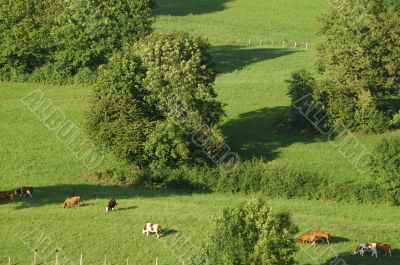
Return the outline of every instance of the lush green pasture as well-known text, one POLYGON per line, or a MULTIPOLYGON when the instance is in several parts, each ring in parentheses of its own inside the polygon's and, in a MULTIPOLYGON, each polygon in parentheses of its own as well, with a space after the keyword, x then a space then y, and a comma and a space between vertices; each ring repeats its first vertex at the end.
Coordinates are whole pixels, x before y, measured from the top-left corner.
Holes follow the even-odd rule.
MULTIPOLYGON (((80 176, 88 170, 56 136, 20 100, 38 88, 71 120, 84 132, 84 113, 91 87, 42 85, 15 83, 0 83, 0 190, 8 190, 25 184, 37 187, 32 200, 19 200, 12 202, 0 202, 0 237, 3 243, 0 249, 0 264, 6 264, 9 255, 18 265, 30 264, 33 249, 38 248, 40 256, 50 262, 56 248, 77 264, 80 253, 84 253, 85 264, 100 264, 107 254, 108 264, 122 264, 128 255, 132 264, 154 264, 157 255, 161 264, 175 264, 197 249, 202 239, 206 236, 211 216, 224 207, 235 205, 252 197, 251 196, 223 194, 189 195, 104 186, 87 183, 80 176), (159 241, 154 236, 147 238, 141 234, 141 226, 146 222, 159 222, 167 232, 159 241), (82 208, 64 209, 58 208, 64 197, 81 194, 83 202, 82 208), (105 203, 114 196, 120 204, 116 212, 105 214, 105 203), (43 240, 51 246, 46 249, 43 240)), ((289 107, 285 81, 292 71, 303 68, 311 69, 314 58, 313 46, 316 41, 316 16, 327 9, 328 3, 322 0, 204 0, 200 1, 158 0, 156 28, 163 31, 184 30, 197 35, 207 36, 213 45, 211 52, 215 59, 219 74, 216 81, 216 87, 220 100, 226 103, 226 115, 223 126, 230 147, 244 159, 259 157, 267 162, 284 164, 293 167, 320 173, 340 181, 370 179, 371 175, 358 173, 350 162, 339 153, 336 146, 341 140, 329 142, 318 134, 299 132, 277 132, 272 123, 275 116, 289 107), (310 43, 311 50, 280 47, 283 40, 290 42, 310 43), (262 46, 254 45, 262 40, 262 46), (250 38, 252 46, 247 45, 250 38)), ((314 249, 302 248, 297 257, 301 264, 331 264, 335 257, 343 258, 347 262, 338 264, 400 264, 400 251, 395 249, 393 258, 354 257, 351 252, 358 243, 373 240, 389 242, 396 249, 400 248, 398 225, 400 214, 399 208, 371 205, 358 205, 296 200, 270 200, 270 205, 279 210, 289 211, 302 231, 310 229, 325 229, 333 234, 335 243, 329 247, 321 246, 314 249)), ((357 135, 359 139, 370 151, 383 136, 357 135)), ((100 168, 105 168, 118 164, 111 156, 107 154, 100 168)), ((398 131, 389 135, 399 135, 398 131)))
MULTIPOLYGON (((203 195, 187 195, 84 184, 60 184, 38 188, 32 200, 24 199, 0 205, 2 216, 0 220, 1 238, 7 240, 0 250, 0 264, 5 264, 9 255, 16 264, 30 264, 33 257, 33 250, 38 249, 39 256, 49 263, 55 259, 55 249, 59 249, 61 259, 65 261, 69 259, 78 264, 80 253, 84 254, 84 264, 101 264, 107 254, 107 264, 123 264, 129 255, 131 264, 155 264, 155 258, 159 257, 159 264, 178 265, 190 254, 198 249, 200 243, 207 234, 211 217, 225 207, 233 206, 252 197, 249 196, 221 194, 203 195), (164 233, 158 241, 154 235, 147 237, 141 234, 142 225, 147 222, 155 222, 162 225, 164 233), (82 195, 83 205, 79 208, 63 209, 59 207, 65 195, 82 195), (111 197, 117 198, 119 205, 113 213, 105 213, 106 201, 111 197)), ((399 240, 398 221, 400 217, 400 209, 389 207, 362 205, 356 205, 296 200, 269 200, 270 205, 276 210, 289 211, 302 232, 311 229, 325 229, 333 234, 333 243, 329 246, 319 246, 314 249, 308 246, 299 246, 297 258, 301 264, 330 264, 337 257, 344 259, 349 265, 369 264, 373 265, 386 264, 400 264, 399 240), (390 242, 394 248, 393 257, 356 257, 351 254, 358 243, 372 240, 390 242)))
POLYGON ((229 42, 237 43, 237 40, 242 43, 248 43, 249 39, 257 43, 261 40, 269 43, 273 42, 281 44, 283 40, 294 44, 295 41, 302 42, 314 43, 318 27, 316 22, 318 17, 315 17, 328 9, 328 1, 320 0, 303 0, 299 1, 293 0, 233 0, 193 0, 189 1, 173 0, 157 0, 158 7, 157 14, 156 28, 164 31, 177 30, 182 30, 191 32, 195 34, 208 37, 212 43, 219 44, 229 42))

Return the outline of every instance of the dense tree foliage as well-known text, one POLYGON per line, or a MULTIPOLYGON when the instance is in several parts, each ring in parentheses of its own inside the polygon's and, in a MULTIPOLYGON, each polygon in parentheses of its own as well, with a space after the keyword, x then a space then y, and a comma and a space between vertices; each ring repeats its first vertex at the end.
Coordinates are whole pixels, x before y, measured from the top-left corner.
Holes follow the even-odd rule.
MULTIPOLYGON (((223 113, 221 102, 217 102, 213 84, 215 74, 211 58, 207 51, 209 45, 200 38, 194 38, 182 32, 172 34, 153 34, 132 45, 128 45, 121 51, 115 54, 101 71, 88 121, 94 138, 99 144, 107 146, 118 156, 123 157, 139 165, 147 164, 169 166, 198 161, 206 161, 213 151, 217 151, 223 141, 223 137, 217 127, 223 113), (105 104, 101 102, 111 95, 115 98, 121 98, 117 101, 128 102, 138 113, 121 114, 115 115, 113 104, 105 104), (109 137, 111 128, 116 124, 122 127, 120 131, 113 130, 114 137, 124 140, 117 143, 109 137), (132 137, 120 137, 119 133, 123 135, 136 135, 132 137), (143 128, 136 128, 136 124, 142 124, 143 128), (138 147, 137 139, 141 139, 138 147)), ((126 109, 118 110, 127 113, 129 105, 126 109)))
POLYGON ((200 251, 196 256, 192 258, 191 264, 212 265, 216 264, 235 265, 275 265, 296 264, 293 256, 296 250, 294 239, 297 228, 292 222, 290 218, 287 214, 279 213, 274 212, 271 208, 267 207, 265 202, 261 200, 255 200, 250 202, 243 204, 237 208, 230 208, 224 209, 222 215, 214 220, 211 232, 200 251))
POLYGON ((50 33, 52 17, 52 6, 50 0, 3 0, 0 4, 0 64, 1 72, 9 72, 14 74, 29 73, 47 61, 54 45, 49 37, 50 33))
POLYGON ((314 94, 315 98, 323 104, 330 115, 330 125, 336 127, 344 126, 355 131, 369 131, 378 132, 387 129, 389 123, 388 120, 392 114, 385 101, 388 96, 398 95, 400 91, 400 14, 392 5, 380 0, 360 0, 354 1, 344 0, 339 2, 323 20, 323 26, 321 30, 322 41, 318 50, 318 66, 322 76, 314 94))
POLYGON ((380 183, 385 192, 384 191, 385 200, 393 203, 394 204, 400 204, 400 138, 388 138, 381 141, 374 151, 374 155, 372 163, 375 173, 379 177, 380 183))
POLYGON ((69 77, 79 73, 81 78, 92 77, 92 72, 97 70, 99 65, 106 63, 111 54, 118 50, 126 43, 132 43, 149 34, 151 30, 153 4, 152 0, 35 0, 31 1, 25 0, 5 0, 0 3, 0 71, 2 79, 9 79, 14 75, 20 76, 19 80, 26 80, 28 75, 34 72, 31 80, 47 81, 52 79, 56 82, 64 81, 69 77))
POLYGON ((149 34, 151 30, 152 16, 152 0, 66 0, 61 12, 57 17, 52 31, 57 47, 55 55, 55 60, 72 71, 76 71, 83 67, 98 68, 96 67, 107 62, 107 58, 114 52, 121 48, 124 43, 132 43, 149 34))

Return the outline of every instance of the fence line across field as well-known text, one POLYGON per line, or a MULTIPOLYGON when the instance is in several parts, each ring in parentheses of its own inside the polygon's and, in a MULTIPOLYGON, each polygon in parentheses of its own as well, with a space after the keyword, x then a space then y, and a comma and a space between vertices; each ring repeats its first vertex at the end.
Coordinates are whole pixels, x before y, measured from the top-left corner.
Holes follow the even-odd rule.
POLYGON ((260 47, 269 47, 284 48, 303 49, 308 50, 312 49, 313 45, 312 44, 308 42, 290 41, 284 40, 280 41, 272 40, 248 39, 244 39, 236 38, 238 39, 229 38, 223 39, 213 38, 209 38, 205 35, 204 38, 210 40, 211 44, 215 46, 223 44, 224 45, 235 45, 239 46, 260 47))
MULTIPOLYGON (((58 254, 58 252, 56 252, 54 263, 50 262, 46 262, 46 264, 63 265, 64 265, 63 263, 59 261, 58 254)), ((12 261, 11 257, 8 257, 8 261, 7 265, 21 264, 20 263, 22 262, 18 261, 17 263, 12 263, 12 261)), ((36 265, 37 257, 37 251, 35 251, 34 254, 32 265, 36 265)), ((84 265, 84 261, 83 254, 81 254, 80 257, 79 261, 79 265, 84 265)), ((159 259, 157 256, 155 259, 155 263, 152 263, 150 264, 161 265, 161 263, 159 263, 159 259)), ((126 265, 128 265, 132 264, 133 265, 137 263, 130 263, 129 258, 128 256, 126 260, 126 265)), ((107 263, 107 255, 104 256, 104 261, 103 265, 106 265, 107 263)), ((186 262, 182 261, 182 265, 185 265, 185 263, 186 262)))

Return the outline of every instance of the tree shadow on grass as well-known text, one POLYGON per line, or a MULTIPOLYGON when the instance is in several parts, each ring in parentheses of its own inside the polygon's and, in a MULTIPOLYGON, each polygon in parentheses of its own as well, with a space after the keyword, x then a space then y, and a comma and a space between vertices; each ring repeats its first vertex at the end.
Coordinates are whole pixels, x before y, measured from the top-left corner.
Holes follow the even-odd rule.
POLYGON ((292 130, 278 130, 273 123, 276 117, 289 109, 289 107, 275 107, 271 108, 264 108, 259 110, 241 114, 238 119, 232 120, 223 125, 223 130, 227 138, 228 146, 243 159, 261 158, 266 161, 270 161, 278 157, 279 149, 285 147, 289 146, 295 143, 311 143, 319 141, 325 141, 321 135, 316 132, 296 132, 292 130))
POLYGON ((325 265, 351 265, 355 264, 360 265, 396 265, 400 264, 400 252, 399 250, 396 250, 392 251, 392 257, 388 256, 384 256, 384 254, 378 255, 378 258, 373 257, 370 255, 366 255, 362 256, 358 255, 355 255, 351 253, 343 253, 336 256, 323 263, 325 265))
POLYGON ((191 14, 202 14, 222 11, 226 8, 226 4, 233 0, 156 0, 156 15, 164 15, 179 16, 183 16, 191 14))
MULTIPOLYGON (((191 193, 180 191, 166 190, 162 189, 158 190, 153 190, 141 188, 128 187, 112 186, 89 184, 62 184, 60 185, 40 187, 35 188, 33 195, 33 198, 19 198, 13 201, 17 206, 15 207, 18 209, 33 207, 39 207, 50 204, 62 205, 64 201, 67 197, 77 196, 81 196, 81 206, 87 205, 86 201, 97 199, 104 199, 104 208, 110 198, 115 198, 117 201, 121 199, 138 198, 136 197, 148 198, 165 197, 173 195, 186 195, 191 193)), ((135 208, 137 206, 131 206, 129 207, 117 209, 121 211, 135 208)))
POLYGON ((216 64, 216 68, 218 73, 227 73, 242 69, 246 66, 255 63, 276 58, 283 56, 289 55, 300 51, 295 51, 290 49, 270 48, 251 48, 243 47, 235 45, 224 45, 222 46, 215 46, 210 49, 210 52, 216 64))

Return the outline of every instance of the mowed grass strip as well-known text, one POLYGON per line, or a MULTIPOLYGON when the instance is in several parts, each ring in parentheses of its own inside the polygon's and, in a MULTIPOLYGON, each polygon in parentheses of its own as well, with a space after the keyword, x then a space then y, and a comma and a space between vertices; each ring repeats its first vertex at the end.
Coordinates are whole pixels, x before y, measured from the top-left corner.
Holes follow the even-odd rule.
MULTIPOLYGON (((222 194, 202 195, 189 195, 101 186, 64 185, 38 189, 32 200, 24 199, 0 205, 1 212, 4 217, 0 219, 1 235, 13 244, 4 244, 0 250, 0 264, 4 264, 10 255, 17 264, 30 264, 33 255, 33 251, 36 247, 44 262, 53 262, 55 257, 55 249, 59 249, 62 255, 78 264, 80 253, 84 254, 84 264, 98 264, 104 262, 104 255, 107 255, 108 264, 123 264, 129 255, 131 264, 151 264, 155 262, 155 257, 159 257, 159 264, 179 264, 197 250, 209 231, 211 217, 217 214, 225 207, 237 205, 242 202, 249 200, 252 196, 222 194), (141 233, 143 226, 146 222, 159 223, 165 232, 158 241, 154 234, 147 237, 141 233), (64 194, 82 195, 82 207, 60 208, 64 194), (112 197, 116 198, 119 204, 113 212, 105 213, 106 202, 112 197), (57 193, 51 192, 53 188, 57 193)), ((338 257, 344 259, 349 264, 400 264, 398 220, 400 216, 400 210, 394 207, 332 203, 314 201, 270 199, 269 203, 275 210, 289 212, 302 232, 312 229, 321 229, 329 231, 333 237, 333 243, 329 245, 319 245, 314 249, 306 245, 300 246, 296 257, 300 264, 328 264, 338 257), (359 243, 375 240, 391 243, 393 250, 393 257, 354 256, 352 252, 359 243)))

